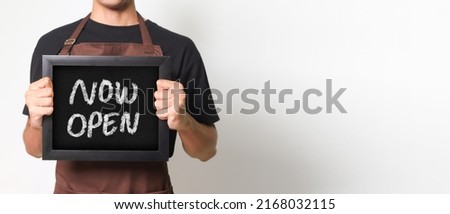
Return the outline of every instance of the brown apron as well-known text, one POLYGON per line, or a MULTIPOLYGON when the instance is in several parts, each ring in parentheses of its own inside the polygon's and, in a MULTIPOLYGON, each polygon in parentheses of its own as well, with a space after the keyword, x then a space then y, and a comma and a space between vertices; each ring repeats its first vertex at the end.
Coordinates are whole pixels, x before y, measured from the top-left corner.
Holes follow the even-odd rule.
MULTIPOLYGON (((54 194, 75 193, 118 193, 122 194, 131 193, 136 193, 140 194, 149 193, 173 193, 167 166, 167 162, 102 162, 80 161, 68 161, 58 160, 56 168, 56 182, 54 194)), ((131 56, 163 56, 161 48, 157 45, 153 45, 149 32, 142 17, 138 14, 140 30, 143 42, 142 44, 128 43, 82 43, 74 45, 79 35, 90 18, 90 14, 84 18, 73 33, 70 38, 65 41, 64 46, 58 55, 108 55, 131 56)))

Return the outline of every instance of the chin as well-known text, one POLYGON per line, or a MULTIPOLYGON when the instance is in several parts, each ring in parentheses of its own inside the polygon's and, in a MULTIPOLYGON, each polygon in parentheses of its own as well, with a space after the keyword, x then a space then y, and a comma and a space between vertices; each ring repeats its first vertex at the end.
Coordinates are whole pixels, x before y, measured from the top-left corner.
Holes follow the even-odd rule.
POLYGON ((111 9, 118 10, 123 9, 127 7, 135 1, 133 0, 96 0, 96 2, 104 7, 111 9))

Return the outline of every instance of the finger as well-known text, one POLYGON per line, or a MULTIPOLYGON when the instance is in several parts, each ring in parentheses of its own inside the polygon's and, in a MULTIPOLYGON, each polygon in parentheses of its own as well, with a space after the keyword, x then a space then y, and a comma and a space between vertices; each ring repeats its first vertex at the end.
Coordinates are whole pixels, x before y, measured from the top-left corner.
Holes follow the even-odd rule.
POLYGON ((29 88, 32 89, 36 89, 47 88, 45 87, 51 88, 53 87, 51 79, 48 77, 44 77, 32 83, 29 88))
POLYGON ((43 115, 47 115, 48 116, 52 114, 54 109, 53 107, 39 107, 41 112, 43 115))
POLYGON ((184 100, 186 95, 183 89, 168 89, 170 90, 166 90, 156 91, 154 94, 154 98, 157 100, 169 99, 173 99, 178 97, 180 100, 184 100))
POLYGON ((173 101, 173 105, 176 106, 184 106, 185 104, 186 96, 183 90, 180 91, 182 92, 171 92, 174 93, 173 98, 172 96, 173 101))
POLYGON ((53 112, 53 107, 34 107, 29 109, 30 111, 30 115, 33 115, 33 117, 40 117, 44 115, 51 115, 53 112))
POLYGON ((184 97, 185 93, 183 89, 171 89, 169 93, 169 97, 173 99, 184 99, 184 97))
POLYGON ((160 110, 167 109, 169 107, 169 103, 168 101, 170 100, 156 100, 154 103, 156 110, 160 110))
POLYGON ((154 98, 158 100, 167 99, 169 98, 169 90, 159 90, 154 93, 154 98))
POLYGON ((46 79, 46 87, 53 88, 53 84, 51 78, 47 77, 43 77, 46 79))
POLYGON ((44 86, 47 88, 53 88, 52 79, 51 81, 50 77, 43 77, 42 80, 44 82, 44 86))
POLYGON ((40 98, 35 100, 35 104, 39 107, 53 107, 53 98, 49 97, 45 98, 40 98))
POLYGON ((157 91, 163 90, 167 89, 166 90, 171 88, 173 87, 173 83, 174 81, 163 79, 158 79, 156 83, 157 87, 157 91))
POLYGON ((28 91, 26 94, 25 98, 25 102, 28 107, 31 108, 35 106, 53 106, 53 98, 50 96, 42 96, 36 91, 28 91))
POLYGON ((164 110, 160 110, 156 111, 156 116, 161 120, 167 120, 168 116, 168 110, 166 109, 162 109, 164 110))
POLYGON ((28 90, 25 95, 25 96, 27 100, 31 99, 40 98, 53 97, 53 90, 50 88, 43 88, 45 89, 28 90))
POLYGON ((42 98, 53 97, 53 89, 51 88, 44 88, 36 90, 36 94, 35 94, 37 98, 42 98))
POLYGON ((156 84, 157 84, 157 90, 172 89, 184 89, 184 85, 177 81, 166 80, 164 79, 159 79, 161 80, 158 80, 156 84))

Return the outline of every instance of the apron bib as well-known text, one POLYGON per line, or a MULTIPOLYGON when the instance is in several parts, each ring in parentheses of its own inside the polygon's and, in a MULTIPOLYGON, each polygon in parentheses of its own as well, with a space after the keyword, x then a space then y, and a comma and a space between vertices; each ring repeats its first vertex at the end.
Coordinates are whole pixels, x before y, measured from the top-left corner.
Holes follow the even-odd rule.
MULTIPOLYGON (((139 194, 152 193, 173 193, 167 166, 167 162, 116 162, 72 161, 58 160, 56 167, 56 181, 54 193, 57 194, 80 193, 103 193, 120 194, 135 193, 139 194)), ((74 45, 79 35, 90 18, 90 14, 82 20, 73 33, 70 38, 65 41, 64 46, 58 55, 87 55, 91 56, 98 55, 121 56, 164 56, 160 46, 153 45, 149 32, 142 17, 138 14, 139 25, 143 43, 142 44, 128 43, 82 43, 74 45)))

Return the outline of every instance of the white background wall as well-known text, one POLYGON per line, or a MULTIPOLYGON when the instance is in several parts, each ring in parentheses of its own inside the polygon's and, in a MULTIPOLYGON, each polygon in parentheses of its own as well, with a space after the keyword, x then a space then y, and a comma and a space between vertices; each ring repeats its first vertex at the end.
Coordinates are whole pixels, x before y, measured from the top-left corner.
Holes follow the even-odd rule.
MULTIPOLYGON (((434 0, 427 1, 393 0, 363 1, 359 0, 322 1, 290 0, 271 1, 267 0, 228 1, 210 0, 136 0, 140 13, 162 26, 193 39, 201 52, 207 68, 211 86, 225 93, 230 89, 262 88, 268 79, 276 90, 291 88, 295 92, 287 104, 272 104, 279 110, 275 116, 262 111, 254 115, 241 115, 238 109, 249 107, 237 98, 233 100, 234 114, 221 113, 221 120, 217 125, 219 132, 219 152, 213 160, 204 163, 188 158, 177 141, 176 155, 170 161, 170 170, 176 192, 181 193, 450 193, 450 136, 449 132, 450 110, 449 82, 450 62, 450 1, 434 0), (340 113, 311 115, 301 112, 295 115, 287 115, 282 112, 295 99, 302 99, 302 92, 310 88, 325 90, 325 79, 333 79, 333 89, 348 88, 340 100, 349 114, 340 113)), ((40 1, 5 1, 0 8, 1 36, 0 58, 1 62, 0 81, 2 122, 0 126, 0 193, 52 193, 54 178, 54 162, 37 160, 26 155, 21 137, 26 118, 21 113, 28 82, 31 54, 39 37, 50 30, 81 18, 90 11, 91 1, 64 0, 44 0, 40 1)), ((324 105, 324 97, 313 99, 312 105, 324 105)), ((263 96, 253 96, 262 101, 263 96)))

